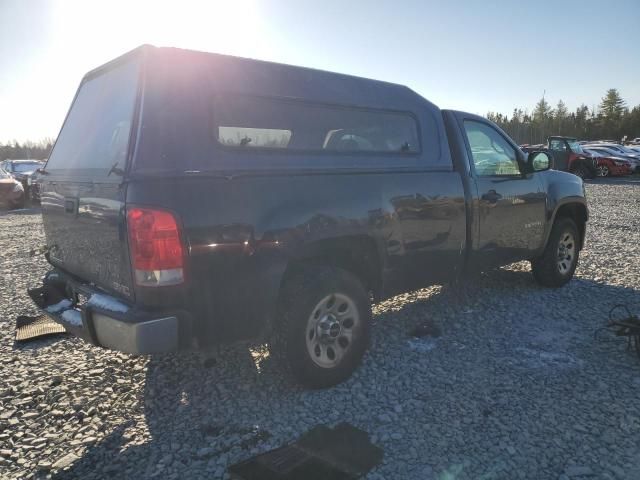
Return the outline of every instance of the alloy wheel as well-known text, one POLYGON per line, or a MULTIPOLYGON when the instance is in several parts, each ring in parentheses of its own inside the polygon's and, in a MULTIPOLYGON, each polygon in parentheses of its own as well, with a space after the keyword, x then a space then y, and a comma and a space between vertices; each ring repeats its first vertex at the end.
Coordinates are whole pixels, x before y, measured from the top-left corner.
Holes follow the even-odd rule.
POLYGON ((306 346, 310 357, 317 366, 324 368, 332 368, 338 365, 353 344, 360 326, 360 315, 354 301, 346 295, 339 293, 334 293, 323 298, 314 308, 307 322, 306 335, 306 346))
POLYGON ((573 234, 565 231, 560 238, 557 254, 557 266, 560 273, 564 275, 570 271, 576 259, 576 243, 573 234))

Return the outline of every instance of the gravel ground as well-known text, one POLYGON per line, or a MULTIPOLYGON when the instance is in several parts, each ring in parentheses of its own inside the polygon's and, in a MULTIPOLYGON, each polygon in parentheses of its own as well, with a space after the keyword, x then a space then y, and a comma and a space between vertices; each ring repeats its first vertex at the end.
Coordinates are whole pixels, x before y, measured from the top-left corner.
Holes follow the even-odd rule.
POLYGON ((25 292, 47 270, 44 260, 28 253, 45 242, 37 210, 0 214, 0 478, 222 478, 228 465, 294 440, 314 425, 347 422, 368 432, 373 442, 384 449, 384 460, 367 478, 478 479, 640 478, 640 362, 625 347, 625 341, 607 335, 594 340, 594 331, 605 323, 610 307, 623 302, 640 315, 640 179, 601 182, 587 185, 592 217, 576 280, 560 290, 546 290, 535 285, 525 262, 477 277, 458 294, 445 287, 434 287, 394 298, 376 306, 372 345, 362 367, 348 382, 326 391, 303 391, 281 372, 264 347, 241 345, 223 348, 216 357, 192 353, 153 358, 137 358, 96 348, 71 338, 44 339, 18 348, 13 342, 15 315, 35 312, 25 292), (427 318, 438 322, 443 335, 435 340, 409 340, 408 331, 427 318))

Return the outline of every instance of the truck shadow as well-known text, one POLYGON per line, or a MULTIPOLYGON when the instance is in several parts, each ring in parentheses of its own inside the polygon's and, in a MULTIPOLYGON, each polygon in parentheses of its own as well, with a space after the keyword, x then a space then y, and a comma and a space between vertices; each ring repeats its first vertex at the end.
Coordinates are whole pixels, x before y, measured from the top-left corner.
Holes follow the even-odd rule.
MULTIPOLYGON (((409 294, 401 302, 396 298, 376 306, 373 345, 362 366, 350 380, 334 388, 321 391, 306 391, 296 385, 282 371, 280 359, 269 356, 264 346, 235 345, 221 349, 214 362, 205 356, 193 353, 153 357, 148 361, 144 389, 139 392, 138 407, 120 415, 127 418, 102 440, 87 449, 69 469, 55 474, 54 479, 89 478, 221 478, 227 467, 237 461, 293 441, 302 433, 320 423, 333 424, 343 421, 358 423, 372 435, 376 424, 351 400, 335 408, 335 398, 349 398, 353 395, 376 398, 376 385, 380 380, 378 366, 397 348, 406 348, 408 333, 420 318, 428 318, 442 312, 453 319, 454 327, 438 317, 444 331, 444 342, 449 337, 457 341, 477 334, 484 328, 504 330, 490 333, 501 335, 508 341, 519 342, 531 352, 531 341, 557 343, 563 334, 572 334, 566 348, 573 349, 583 344, 594 352, 587 360, 593 375, 597 375, 600 363, 618 362, 622 368, 630 362, 618 341, 614 346, 598 343, 593 337, 593 331, 604 324, 610 307, 617 303, 627 303, 638 313, 638 290, 577 278, 557 293, 566 295, 566 302, 556 295, 557 306, 545 305, 538 325, 528 325, 517 321, 522 296, 549 303, 549 290, 535 285, 528 271, 501 269, 469 279, 465 286, 439 287, 409 294), (575 301, 592 306, 592 315, 580 320, 584 324, 572 326, 575 301), (478 326, 474 313, 481 311, 506 320, 478 326)), ((436 415, 451 415, 456 407, 445 399, 431 398, 431 392, 405 391, 399 386, 394 395, 400 400, 407 396, 428 395, 436 415)), ((450 379, 465 375, 446 363, 440 364, 442 378, 432 377, 433 382, 443 381, 456 390, 450 379)), ((472 366, 476 355, 495 355, 480 348, 461 352, 472 366)), ((440 452, 425 453, 424 464, 438 466, 440 452)), ((394 462, 394 445, 378 441, 390 461, 394 462)), ((414 412, 405 410, 398 418, 399 422, 409 421, 414 412)), ((562 357, 548 357, 535 360, 561 361, 562 357)), ((439 465, 440 471, 449 470, 456 465, 439 465)), ((406 355, 419 355, 407 349, 406 355)))

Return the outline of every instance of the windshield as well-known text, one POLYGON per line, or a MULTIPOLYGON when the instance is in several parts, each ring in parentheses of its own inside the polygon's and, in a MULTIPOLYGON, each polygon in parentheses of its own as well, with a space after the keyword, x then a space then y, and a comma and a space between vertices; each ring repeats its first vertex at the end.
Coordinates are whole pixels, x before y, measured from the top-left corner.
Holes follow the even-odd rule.
POLYGON ((578 140, 567 140, 567 142, 570 148, 573 153, 584 153, 582 147, 577 141, 578 140))
POLYGON ((19 163, 13 163, 12 168, 13 172, 22 173, 26 173, 34 171, 41 166, 40 162, 21 162, 19 163))

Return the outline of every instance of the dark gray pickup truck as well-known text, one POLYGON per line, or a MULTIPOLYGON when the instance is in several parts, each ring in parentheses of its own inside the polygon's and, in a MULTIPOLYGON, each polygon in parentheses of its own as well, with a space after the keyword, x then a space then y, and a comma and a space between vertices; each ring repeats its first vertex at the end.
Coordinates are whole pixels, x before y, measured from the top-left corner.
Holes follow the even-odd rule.
POLYGON ((549 170, 550 159, 544 151, 525 155, 504 132, 486 119, 468 113, 442 110, 405 86, 321 71, 207 53, 143 46, 85 75, 41 177, 42 210, 51 272, 29 293, 37 304, 70 331, 95 345, 132 353, 155 353, 259 337, 278 338, 295 376, 307 386, 324 387, 344 380, 356 368, 366 350, 371 320, 371 303, 407 290, 463 278, 468 272, 488 269, 520 260, 530 260, 534 279, 544 286, 560 287, 572 278, 584 240, 588 213, 582 179, 567 173, 549 170))

